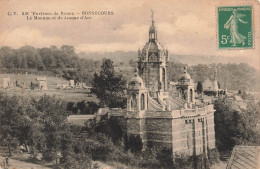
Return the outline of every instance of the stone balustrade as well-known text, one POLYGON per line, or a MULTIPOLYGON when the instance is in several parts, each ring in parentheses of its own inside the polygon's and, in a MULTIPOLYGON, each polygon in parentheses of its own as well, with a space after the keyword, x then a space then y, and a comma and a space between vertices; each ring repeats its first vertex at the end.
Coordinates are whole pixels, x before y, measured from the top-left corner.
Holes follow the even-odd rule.
POLYGON ((193 109, 184 109, 169 111, 134 111, 126 111, 126 109, 110 109, 109 116, 124 116, 128 118, 177 118, 185 116, 193 116, 202 115, 209 112, 213 112, 215 111, 213 107, 213 105, 207 105, 205 106, 200 108, 196 107, 193 109))

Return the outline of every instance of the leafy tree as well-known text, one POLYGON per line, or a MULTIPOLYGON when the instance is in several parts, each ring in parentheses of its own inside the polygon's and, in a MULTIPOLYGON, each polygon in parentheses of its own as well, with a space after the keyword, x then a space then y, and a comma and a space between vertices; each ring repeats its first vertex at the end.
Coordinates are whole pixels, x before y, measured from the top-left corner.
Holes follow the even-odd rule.
POLYGON ((201 82, 199 81, 197 85, 197 93, 201 94, 203 91, 203 86, 201 82))
POLYGON ((126 80, 124 80, 122 75, 117 75, 115 72, 114 68, 113 63, 110 59, 106 59, 101 67, 101 70, 99 76, 96 72, 94 75, 94 78, 92 83, 93 87, 92 86, 91 92, 95 93, 100 100, 101 101, 101 105, 105 106, 106 105, 109 107, 114 108, 119 107, 124 108, 126 105, 126 99, 124 91, 126 88, 126 80))
POLYGON ((77 103, 77 107, 80 111, 81 114, 86 114, 85 111, 86 113, 87 106, 86 102, 84 100, 82 101, 77 103))
POLYGON ((215 147, 215 149, 212 149, 208 151, 208 158, 210 166, 211 166, 219 162, 219 160, 220 156, 218 151, 215 147))
MULTIPOLYGON (((126 127, 125 122, 123 119, 122 121, 116 118, 112 117, 108 118, 108 116, 106 115, 102 117, 101 118, 96 124, 92 126, 94 129, 96 133, 101 133, 112 139, 113 143, 118 144, 122 141, 123 141, 124 137, 126 134, 126 127)), ((89 124, 86 124, 86 126, 89 130, 89 124)))
POLYGON ((132 135, 132 133, 129 137, 129 141, 128 142, 130 149, 132 153, 136 153, 136 154, 141 152, 143 148, 143 144, 141 139, 139 135, 132 135))
POLYGON ((173 154, 171 149, 164 148, 157 154, 157 158, 163 166, 165 168, 173 168, 173 154))
POLYGON ((42 59, 42 63, 44 64, 47 69, 52 70, 54 67, 55 69, 56 63, 55 58, 53 56, 54 51, 52 49, 48 48, 42 48, 38 50, 40 55, 42 59))
POLYGON ((26 69, 28 69, 27 57, 23 55, 20 57, 22 57, 21 66, 21 68, 26 69))
POLYGON ((41 114, 39 122, 42 124, 44 129, 43 132, 45 139, 44 147, 43 152, 46 158, 46 160, 51 161, 55 159, 57 159, 57 154, 61 149, 61 136, 63 132, 67 133, 68 129, 66 121, 68 114, 65 102, 50 96, 45 95, 41 97, 39 101, 35 101, 35 106, 37 110, 41 114))
POLYGON ((183 72, 183 67, 184 69, 185 65, 181 63, 170 62, 169 65, 169 72, 168 70, 169 74, 169 79, 172 81, 178 81, 180 77, 180 76, 183 72))
POLYGON ((215 125, 216 143, 217 147, 220 151, 223 150, 232 150, 235 144, 234 140, 232 139, 235 135, 234 128, 235 128, 234 123, 234 115, 238 114, 237 113, 236 111, 232 109, 232 102, 226 99, 218 99, 215 103, 214 105, 216 110, 214 115, 215 125))
POLYGON ((9 154, 11 157, 12 153, 11 149, 19 146, 19 137, 21 130, 24 126, 23 119, 23 110, 21 106, 20 100, 16 97, 9 97, 2 93, 0 93, 0 132, 0 141, 2 146, 7 146, 8 148, 9 154))
POLYGON ((129 60, 129 65, 133 67, 135 66, 135 61, 132 59, 129 60))
POLYGON ((194 166, 193 168, 198 169, 210 169, 210 165, 207 157, 205 153, 202 154, 197 156, 193 158, 193 162, 194 166))
POLYGON ((96 112, 98 112, 96 111, 100 108, 96 102, 93 101, 89 101, 87 102, 88 106, 88 112, 89 110, 88 114, 94 114, 96 112))
POLYGON ((215 122, 216 144, 219 151, 226 150, 230 150, 236 145, 258 145, 259 143, 260 133, 257 129, 257 124, 259 123, 260 119, 259 113, 260 109, 259 105, 252 102, 249 102, 246 110, 241 109, 241 110, 234 109, 234 103, 226 98, 222 99, 219 98, 215 103, 215 110, 216 108, 215 117, 215 122))
POLYGON ((208 65, 200 64, 192 66, 189 72, 189 73, 193 79, 195 83, 199 81, 202 82, 203 82, 207 79, 213 80, 214 79, 211 79, 211 75, 212 77, 213 73, 208 65))

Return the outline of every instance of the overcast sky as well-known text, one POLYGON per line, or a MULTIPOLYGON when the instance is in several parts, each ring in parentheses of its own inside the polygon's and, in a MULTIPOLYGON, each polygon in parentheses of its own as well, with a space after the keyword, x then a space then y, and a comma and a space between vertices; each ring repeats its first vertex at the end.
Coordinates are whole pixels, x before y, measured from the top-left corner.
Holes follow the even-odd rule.
POLYGON ((158 39, 165 48, 168 48, 170 53, 181 55, 191 55, 220 56, 221 60, 224 55, 226 59, 245 56, 244 61, 255 67, 259 67, 260 47, 260 39, 259 35, 260 21, 259 13, 260 6, 258 0, 246 0, 245 3, 254 5, 254 36, 255 48, 244 50, 219 50, 217 46, 216 35, 217 27, 216 6, 233 6, 237 4, 243 4, 243 1, 224 1, 198 0, 194 1, 188 0, 176 0, 167 1, 163 0, 159 1, 147 0, 126 1, 120 0, 101 1, 97 0, 46 0, 42 1, 30 0, 0 0, 0 45, 16 48, 26 45, 30 45, 36 47, 48 47, 51 45, 55 45, 59 47, 64 44, 74 46, 77 52, 135 51, 143 47, 148 38, 148 31, 151 24, 151 9, 154 9, 154 14, 155 24, 158 31, 158 39), (69 12, 80 13, 83 11, 113 11, 115 15, 108 15, 92 16, 92 20, 83 20, 73 21, 69 20, 55 21, 30 21, 20 14, 27 11, 30 12, 69 12), (18 12, 19 15, 13 16, 7 16, 8 12, 18 12))

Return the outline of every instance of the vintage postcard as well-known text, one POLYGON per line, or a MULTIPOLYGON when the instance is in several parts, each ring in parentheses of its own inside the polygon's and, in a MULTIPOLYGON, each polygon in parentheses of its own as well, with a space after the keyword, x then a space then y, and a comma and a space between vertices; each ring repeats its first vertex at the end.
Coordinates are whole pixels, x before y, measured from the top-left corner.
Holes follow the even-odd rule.
POLYGON ((60 169, 187 169, 231 169, 260 168, 260 2, 256 0, 218 0, 214 1, 202 0, 195 1, 185 0, 167 0, 163 1, 149 0, 130 1, 120 0, 44 0, 0 0, 0 169, 28 169, 35 168, 47 169, 51 168, 60 169))

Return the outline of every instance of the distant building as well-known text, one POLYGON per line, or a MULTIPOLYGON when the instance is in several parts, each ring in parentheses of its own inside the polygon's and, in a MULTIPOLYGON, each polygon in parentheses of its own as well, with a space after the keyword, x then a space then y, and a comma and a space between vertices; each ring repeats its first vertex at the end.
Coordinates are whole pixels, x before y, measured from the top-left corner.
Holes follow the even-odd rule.
POLYGON ((69 82, 69 86, 72 87, 74 87, 75 83, 74 84, 74 80, 70 80, 69 82))
POLYGON ((40 90, 48 90, 47 84, 47 80, 46 77, 37 77, 36 80, 40 90))
POLYGON ((3 88, 5 88, 5 89, 10 87, 11 85, 11 83, 10 78, 3 78, 3 88))
POLYGON ((216 96, 217 97, 222 95, 226 95, 226 90, 220 89, 219 86, 219 82, 217 80, 217 71, 215 68, 214 79, 215 80, 211 81, 208 79, 207 78, 203 84, 203 93, 206 95, 212 96, 216 96))

